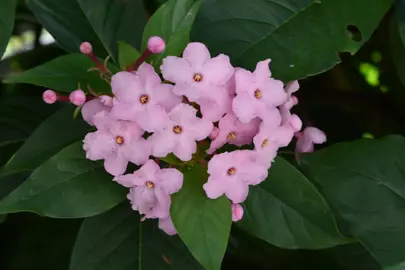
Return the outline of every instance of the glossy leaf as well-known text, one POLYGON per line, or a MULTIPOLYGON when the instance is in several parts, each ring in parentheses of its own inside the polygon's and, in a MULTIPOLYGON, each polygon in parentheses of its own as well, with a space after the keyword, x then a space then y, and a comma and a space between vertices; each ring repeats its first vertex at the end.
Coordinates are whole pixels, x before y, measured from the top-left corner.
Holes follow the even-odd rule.
POLYGON ((187 250, 185 246, 177 236, 169 236, 159 229, 156 222, 149 220, 141 223, 139 214, 131 209, 128 201, 101 215, 94 217, 85 219, 75 244, 71 261, 70 270, 121 270, 134 269, 139 270, 176 269, 187 270, 202 269, 187 250))
POLYGON ((148 39, 152 36, 160 36, 166 41, 166 47, 164 53, 152 56, 149 58, 152 62, 154 66, 158 68, 160 65, 162 60, 165 56, 172 55, 176 56, 181 54, 188 43, 191 28, 193 24, 202 1, 188 0, 170 0, 161 6, 154 14, 148 22, 143 33, 142 51, 146 50, 148 39))
POLYGON ((81 140, 91 127, 89 125, 80 119, 73 119, 74 106, 68 105, 44 121, 32 134, 25 142, 22 147, 18 150, 14 156, 7 164, 0 173, 0 177, 5 175, 24 170, 32 170, 61 150, 64 147, 78 140, 81 140))
POLYGON ((398 136, 390 136, 377 140, 368 139, 347 143, 342 143, 303 157, 303 166, 318 185, 327 200, 340 215, 344 225, 350 230, 351 234, 359 240, 376 258, 384 266, 389 266, 403 261, 405 249, 405 155, 403 149, 405 149, 405 138, 398 136))
POLYGON ((50 217, 61 218, 78 218, 96 215, 104 212, 112 208, 124 199, 126 190, 122 187, 112 181, 112 176, 106 173, 102 164, 91 161, 86 159, 82 147, 82 143, 78 142, 67 147, 37 168, 24 183, 6 197, 0 203, 0 213, 11 213, 27 211, 50 217))
POLYGON ((7 216, 8 215, 0 215, 0 224, 4 222, 6 220, 7 216))
POLYGON ((17 1, 18 0, 3 0, 1 4, 0 15, 0 58, 2 57, 4 52, 6 48, 13 30, 14 24, 15 12, 17 1))
POLYGON ((136 48, 139 48, 141 41, 141 34, 146 22, 146 13, 142 0, 100 0, 96 1, 90 0, 76 0, 87 18, 90 24, 102 42, 108 52, 117 63, 118 61, 118 50, 117 41, 124 41, 136 48))
POLYGON ((405 269, 405 262, 403 263, 401 263, 397 265, 384 268, 383 270, 401 270, 405 269))
POLYGON ((206 182, 208 177, 206 169, 199 165, 196 165, 190 170, 184 172, 184 180, 182 189, 172 197, 171 216, 180 237, 197 260, 208 270, 220 270, 221 264, 227 245, 231 226, 231 210, 229 200, 223 196, 214 200, 208 199, 202 187, 202 185, 206 182))
MULTIPOLYGON (((102 93, 110 93, 111 89, 108 83, 101 79, 98 71, 88 71, 89 69, 94 67, 95 65, 87 56, 80 54, 69 54, 55 59, 29 70, 11 76, 4 81, 6 83, 24 83, 33 84, 49 88, 55 90, 69 92, 78 89, 79 83, 85 92, 89 84, 95 92, 102 93)), ((117 69, 111 65, 108 67, 115 71, 117 69)))
POLYGON ((122 70, 131 65, 135 63, 136 61, 141 55, 138 50, 133 47, 125 42, 119 41, 118 44, 118 49, 119 61, 120 67, 122 70))
POLYGON ((392 0, 318 0, 254 0, 250 1, 238 0, 205 0, 197 17, 192 33, 192 40, 203 41, 214 55, 222 53, 230 56, 234 64, 247 68, 254 69, 257 62, 268 58, 272 59, 271 67, 275 77, 284 80, 285 82, 323 72, 340 62, 338 52, 349 52, 353 54, 368 40, 384 15, 392 5, 392 0), (352 40, 352 32, 361 31, 361 41, 352 40))
POLYGON ((238 223, 239 226, 250 233, 276 246, 291 249, 317 249, 330 247, 349 242, 338 231, 334 218, 328 206, 322 196, 305 176, 287 161, 278 156, 269 171, 269 177, 259 185, 251 187, 248 198, 244 203, 245 215, 241 222, 238 223))

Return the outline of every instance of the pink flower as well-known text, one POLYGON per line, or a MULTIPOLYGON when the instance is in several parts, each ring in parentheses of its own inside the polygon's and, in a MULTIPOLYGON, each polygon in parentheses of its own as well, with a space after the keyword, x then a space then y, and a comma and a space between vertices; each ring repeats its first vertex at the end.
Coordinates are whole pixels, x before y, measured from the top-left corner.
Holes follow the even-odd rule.
POLYGON ((212 59, 206 46, 201 43, 189 43, 183 53, 183 58, 169 56, 164 59, 161 68, 162 74, 164 78, 176 84, 173 90, 176 95, 185 96, 191 101, 198 103, 201 107, 203 117, 212 121, 216 121, 227 112, 230 107, 230 97, 226 85, 232 76, 234 71, 228 56, 221 54, 212 59))
POLYGON ((260 163, 256 162, 254 151, 246 150, 239 150, 231 152, 227 152, 213 156, 213 157, 208 164, 208 172, 210 175, 207 182, 203 187, 208 197, 214 200, 224 194, 234 203, 240 203, 244 201, 248 194, 248 185, 256 185, 266 179, 268 172, 267 167, 260 163))
POLYGON ((183 176, 181 172, 176 169, 160 169, 158 165, 152 160, 148 160, 141 168, 133 173, 120 176, 114 178, 114 181, 126 187, 130 188, 130 192, 127 197, 130 201, 133 209, 139 211, 139 213, 145 215, 145 218, 169 218, 169 211, 171 200, 170 195, 179 191, 183 182, 183 176))
POLYGON ((84 103, 81 109, 82 116, 85 121, 90 125, 94 126, 93 118, 95 115, 99 113, 104 111, 108 113, 110 112, 112 108, 109 101, 112 97, 105 96, 101 96, 98 98, 96 98, 84 103))
POLYGON ((116 74, 112 77, 111 84, 113 92, 115 96, 114 105, 112 110, 112 114, 119 119, 133 121, 137 122, 141 128, 149 132, 154 132, 163 128, 168 120, 167 110, 168 111, 181 102, 181 97, 175 96, 172 92, 173 85, 167 84, 162 84, 160 78, 156 73, 151 65, 143 63, 136 72, 136 74, 124 71, 116 74))
POLYGON ((257 133, 260 121, 258 118, 252 120, 248 123, 245 124, 239 121, 236 116, 232 113, 227 113, 219 122, 219 132, 215 139, 211 143, 210 147, 207 151, 208 154, 211 154, 219 148, 228 143, 239 146, 252 143, 253 138, 257 133))
POLYGON ((84 92, 81 90, 80 89, 73 91, 69 96, 69 101, 70 99, 71 103, 77 106, 79 106, 83 105, 86 101, 86 96, 84 92))
POLYGON ((301 153, 309 152, 313 152, 314 150, 314 144, 321 144, 325 143, 327 138, 326 137, 325 133, 319 129, 314 127, 306 127, 303 132, 300 132, 295 135, 298 139, 296 145, 296 152, 301 153))
POLYGON ((188 161, 192 159, 192 154, 197 151, 196 141, 200 141, 208 137, 213 129, 213 125, 212 122, 202 119, 196 117, 197 110, 191 106, 183 103, 176 106, 169 114, 170 120, 166 122, 166 126, 161 130, 156 132, 148 138, 152 146, 152 154, 156 157, 164 157, 173 152, 178 158, 184 161, 188 161))
POLYGON ((172 221, 171 217, 166 217, 168 218, 160 219, 159 220, 159 228, 165 232, 165 233, 169 235, 173 235, 177 234, 177 232, 172 221))
POLYGON ((271 162, 274 160, 277 155, 277 153, 279 146, 270 140, 268 135, 267 135, 263 132, 261 132, 255 136, 253 140, 254 141, 256 157, 257 162, 261 163, 268 168, 271 166, 271 162))
POLYGON ((45 103, 50 104, 52 104, 56 102, 58 97, 57 96, 56 92, 53 91, 53 90, 47 89, 49 90, 44 91, 42 97, 45 103))
POLYGON ((239 204, 232 204, 231 209, 232 207, 232 221, 235 222, 240 221, 242 219, 244 212, 244 211, 243 207, 239 204))
POLYGON ((143 164, 148 160, 151 151, 149 143, 141 137, 143 132, 136 123, 132 122, 122 121, 112 118, 107 112, 103 111, 93 117, 93 121, 98 131, 91 133, 89 133, 85 136, 83 148, 86 152, 86 157, 91 160, 104 160, 104 166, 107 172, 115 176, 120 175, 124 173, 129 161, 138 165, 143 164))
POLYGON ((156 54, 163 52, 166 46, 165 42, 161 37, 157 36, 153 36, 148 39, 148 50, 153 53, 156 54))
POLYGON ((274 121, 275 114, 279 113, 273 109, 278 106, 286 102, 287 98, 287 95, 284 90, 282 82, 274 79, 270 78, 271 75, 269 67, 270 59, 257 63, 256 70, 252 73, 244 69, 240 69, 235 72, 236 93, 237 95, 233 102, 232 109, 241 122, 246 123, 257 117, 261 118, 264 121, 274 121))

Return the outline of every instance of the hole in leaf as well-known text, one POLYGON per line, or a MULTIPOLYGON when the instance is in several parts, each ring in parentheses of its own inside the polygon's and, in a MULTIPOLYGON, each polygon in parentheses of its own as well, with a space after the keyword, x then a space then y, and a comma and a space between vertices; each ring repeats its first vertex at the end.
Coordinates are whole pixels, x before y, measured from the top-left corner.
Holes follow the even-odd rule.
POLYGON ((357 42, 361 42, 363 38, 362 35, 362 34, 358 27, 353 25, 348 25, 346 29, 349 36, 353 41, 357 42))

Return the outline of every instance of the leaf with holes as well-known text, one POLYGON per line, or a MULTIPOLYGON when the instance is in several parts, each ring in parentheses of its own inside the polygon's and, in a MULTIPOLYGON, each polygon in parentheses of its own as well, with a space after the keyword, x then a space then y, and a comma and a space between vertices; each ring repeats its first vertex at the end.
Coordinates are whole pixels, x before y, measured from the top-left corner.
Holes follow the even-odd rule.
POLYGON ((291 249, 317 249, 330 247, 350 242, 338 233, 336 224, 332 214, 328 206, 321 195, 306 177, 292 165, 281 157, 277 157, 269 171, 269 177, 259 185, 251 187, 248 198, 244 203, 245 215, 241 222, 238 223, 239 226, 253 235, 258 237, 276 246, 291 249))
POLYGON ((32 170, 55 154, 63 148, 71 143, 82 139, 84 135, 88 132, 90 128, 87 123, 86 123, 80 119, 73 119, 74 106, 68 105, 61 109, 42 123, 25 142, 3 169, 0 173, 0 177, 20 171, 28 170, 32 170))
MULTIPOLYGON (((13 75, 5 80, 3 81, 6 83, 25 83, 37 85, 60 91, 69 92, 77 89, 79 84, 86 91, 88 84, 96 93, 110 93, 111 89, 110 85, 100 78, 100 75, 98 71, 88 71, 96 65, 86 56, 81 54, 69 54, 55 59, 29 70, 13 75)), ((114 65, 110 64, 108 68, 114 72, 118 70, 114 65)))
POLYGON ((171 216, 179 235, 196 259, 208 270, 220 270, 221 264, 227 246, 232 220, 231 209, 229 200, 224 196, 214 200, 207 198, 202 186, 206 182, 208 177, 206 169, 199 165, 196 165, 190 170, 184 172, 183 188, 172 197, 171 216))
POLYGON ((332 67, 340 61, 338 53, 343 52, 355 53, 368 39, 392 4, 391 0, 291 0, 208 0, 203 3, 192 32, 192 40, 203 41, 213 54, 224 53, 230 56, 234 64, 247 68, 253 69, 258 61, 268 58, 272 59, 271 67, 275 77, 287 81, 302 78, 322 72, 332 67), (349 25, 353 25, 348 29, 360 30, 362 38, 361 43, 351 39, 347 29, 349 25))
POLYGON ((101 215, 94 217, 85 219, 83 223, 74 247, 73 254, 71 260, 70 270, 126 270, 128 269, 151 270, 179 269, 184 270, 195 270, 202 269, 192 257, 178 236, 169 236, 159 229, 156 222, 149 220, 141 222, 139 214, 131 209, 128 202, 125 202, 109 211, 101 215))
POLYGON ((27 180, 0 202, 0 214, 27 211, 50 217, 63 218, 78 218, 91 216, 99 214, 115 206, 125 198, 125 189, 112 181, 113 177, 106 172, 101 164, 86 159, 82 146, 82 142, 77 142, 65 148, 40 166, 33 172, 27 180))
POLYGON ((160 36, 166 41, 166 47, 164 53, 151 56, 150 59, 155 67, 159 67, 163 58, 169 55, 173 55, 175 56, 180 55, 188 43, 189 41, 189 34, 202 1, 188 0, 170 0, 161 6, 154 14, 148 22, 143 33, 142 52, 147 48, 147 43, 150 36, 160 36))
POLYGON ((351 234, 365 246, 383 266, 389 266, 399 263, 404 260, 405 244, 405 165, 405 138, 398 136, 390 136, 377 140, 368 139, 347 143, 342 143, 302 157, 303 167, 318 185, 320 190, 327 200, 339 214, 342 220, 342 224, 346 226, 351 234))

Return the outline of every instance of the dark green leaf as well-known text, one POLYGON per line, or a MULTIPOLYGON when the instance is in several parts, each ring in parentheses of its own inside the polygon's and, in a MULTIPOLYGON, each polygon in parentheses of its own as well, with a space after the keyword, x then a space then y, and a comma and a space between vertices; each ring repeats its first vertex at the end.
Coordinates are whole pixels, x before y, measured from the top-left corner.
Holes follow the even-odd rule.
POLYGON ((0 224, 4 222, 6 220, 7 216, 8 215, 0 215, 0 224))
POLYGON ((147 47, 147 43, 150 36, 160 36, 166 41, 166 47, 164 53, 151 56, 150 59, 155 67, 159 67, 163 58, 168 55, 180 55, 189 41, 189 34, 202 1, 188 0, 170 0, 161 6, 155 14, 151 18, 146 26, 143 34, 142 51, 144 51, 147 47))
POLYGON ((181 270, 202 269, 194 259, 177 236, 172 237, 168 236, 158 228, 156 222, 148 220, 144 222, 140 221, 141 217, 137 213, 130 209, 129 202, 125 202, 110 211, 98 216, 86 219, 83 224, 78 236, 73 252, 71 261, 70 270, 126 270, 130 269, 143 270, 152 270, 177 269, 181 270))
POLYGON ((227 246, 232 220, 231 209, 229 200, 223 196, 214 200, 208 199, 202 187, 208 177, 206 169, 199 165, 195 165, 191 170, 184 172, 184 180, 182 189, 172 197, 171 215, 173 222, 181 238, 194 256, 207 270, 220 270, 221 264, 227 246))
POLYGON ((6 48, 13 30, 16 5, 17 1, 15 0, 4 0, 1 2, 0 15, 0 58, 2 57, 4 52, 6 48))
POLYGON ((66 146, 74 142, 83 138, 86 133, 90 129, 89 125, 80 119, 73 119, 74 106, 68 105, 44 121, 32 134, 25 142, 3 169, 0 174, 1 177, 5 175, 24 170, 33 170, 43 162, 47 160, 66 146))
POLYGON ((342 52, 355 53, 370 37, 384 15, 392 5, 391 0, 263 0, 206 0, 202 7, 192 32, 192 39, 204 42, 209 48, 213 54, 224 53, 230 56, 234 64, 247 68, 253 69, 258 61, 268 58, 272 59, 271 67, 275 77, 287 81, 302 78, 322 72, 332 67, 340 61, 337 53, 342 52), (353 34, 358 34, 359 30, 361 34, 361 42, 352 39, 353 34))
POLYGON ((61 1, 47 0, 27 0, 26 3, 35 15, 40 23, 46 28, 59 44, 64 49, 69 52, 79 52, 80 44, 85 41, 91 42, 94 52, 101 57, 106 57, 108 54, 101 41, 92 27, 80 6, 77 0, 65 0, 61 1))
POLYGON ((123 41, 131 45, 136 48, 139 48, 141 41, 141 34, 146 22, 146 13, 142 0, 100 0, 96 1, 92 0, 76 0, 96 33, 99 37, 108 52, 117 63, 118 61, 118 50, 117 41, 123 41))
POLYGON ((405 262, 403 263, 401 263, 395 266, 387 267, 382 270, 404 270, 405 268, 405 262))
MULTIPOLYGON (((81 54, 70 54, 68 55, 62 56, 44 64, 18 74, 13 75, 4 81, 6 83, 26 83, 33 84, 49 88, 54 90, 70 92, 77 89, 79 84, 86 91, 88 85, 90 85, 95 92, 102 93, 110 93, 111 91, 110 85, 101 79, 98 71, 87 71, 96 65, 86 56, 81 54)), ((116 67, 110 65, 109 68, 115 71, 116 67)))
POLYGON ((139 51, 132 46, 122 41, 118 41, 118 49, 119 61, 120 67, 122 70, 131 65, 135 63, 136 61, 140 56, 140 55, 139 51))
POLYGON ((26 211, 32 212, 46 216, 60 218, 75 218, 86 217, 96 215, 104 212, 115 206, 125 198, 125 189, 112 181, 112 176, 106 173, 102 165, 86 159, 82 147, 82 143, 78 142, 67 147, 37 168, 24 183, 6 197, 0 203, 0 213, 12 213, 26 211))
POLYGON ((384 266, 389 266, 403 261, 405 257, 405 154, 405 138, 398 136, 391 136, 376 140, 367 139, 354 142, 337 144, 331 147, 303 157, 303 164, 320 188, 325 197, 338 212, 351 234, 359 240, 376 258, 384 266))
POLYGON ((248 198, 244 204, 245 214, 242 220, 239 224, 243 229, 256 236, 272 244, 283 248, 296 249, 317 249, 330 247, 349 242, 348 240, 342 237, 338 231, 332 214, 328 206, 321 195, 302 173, 288 162, 279 156, 270 169, 268 178, 258 186, 252 186, 250 190, 248 198))

